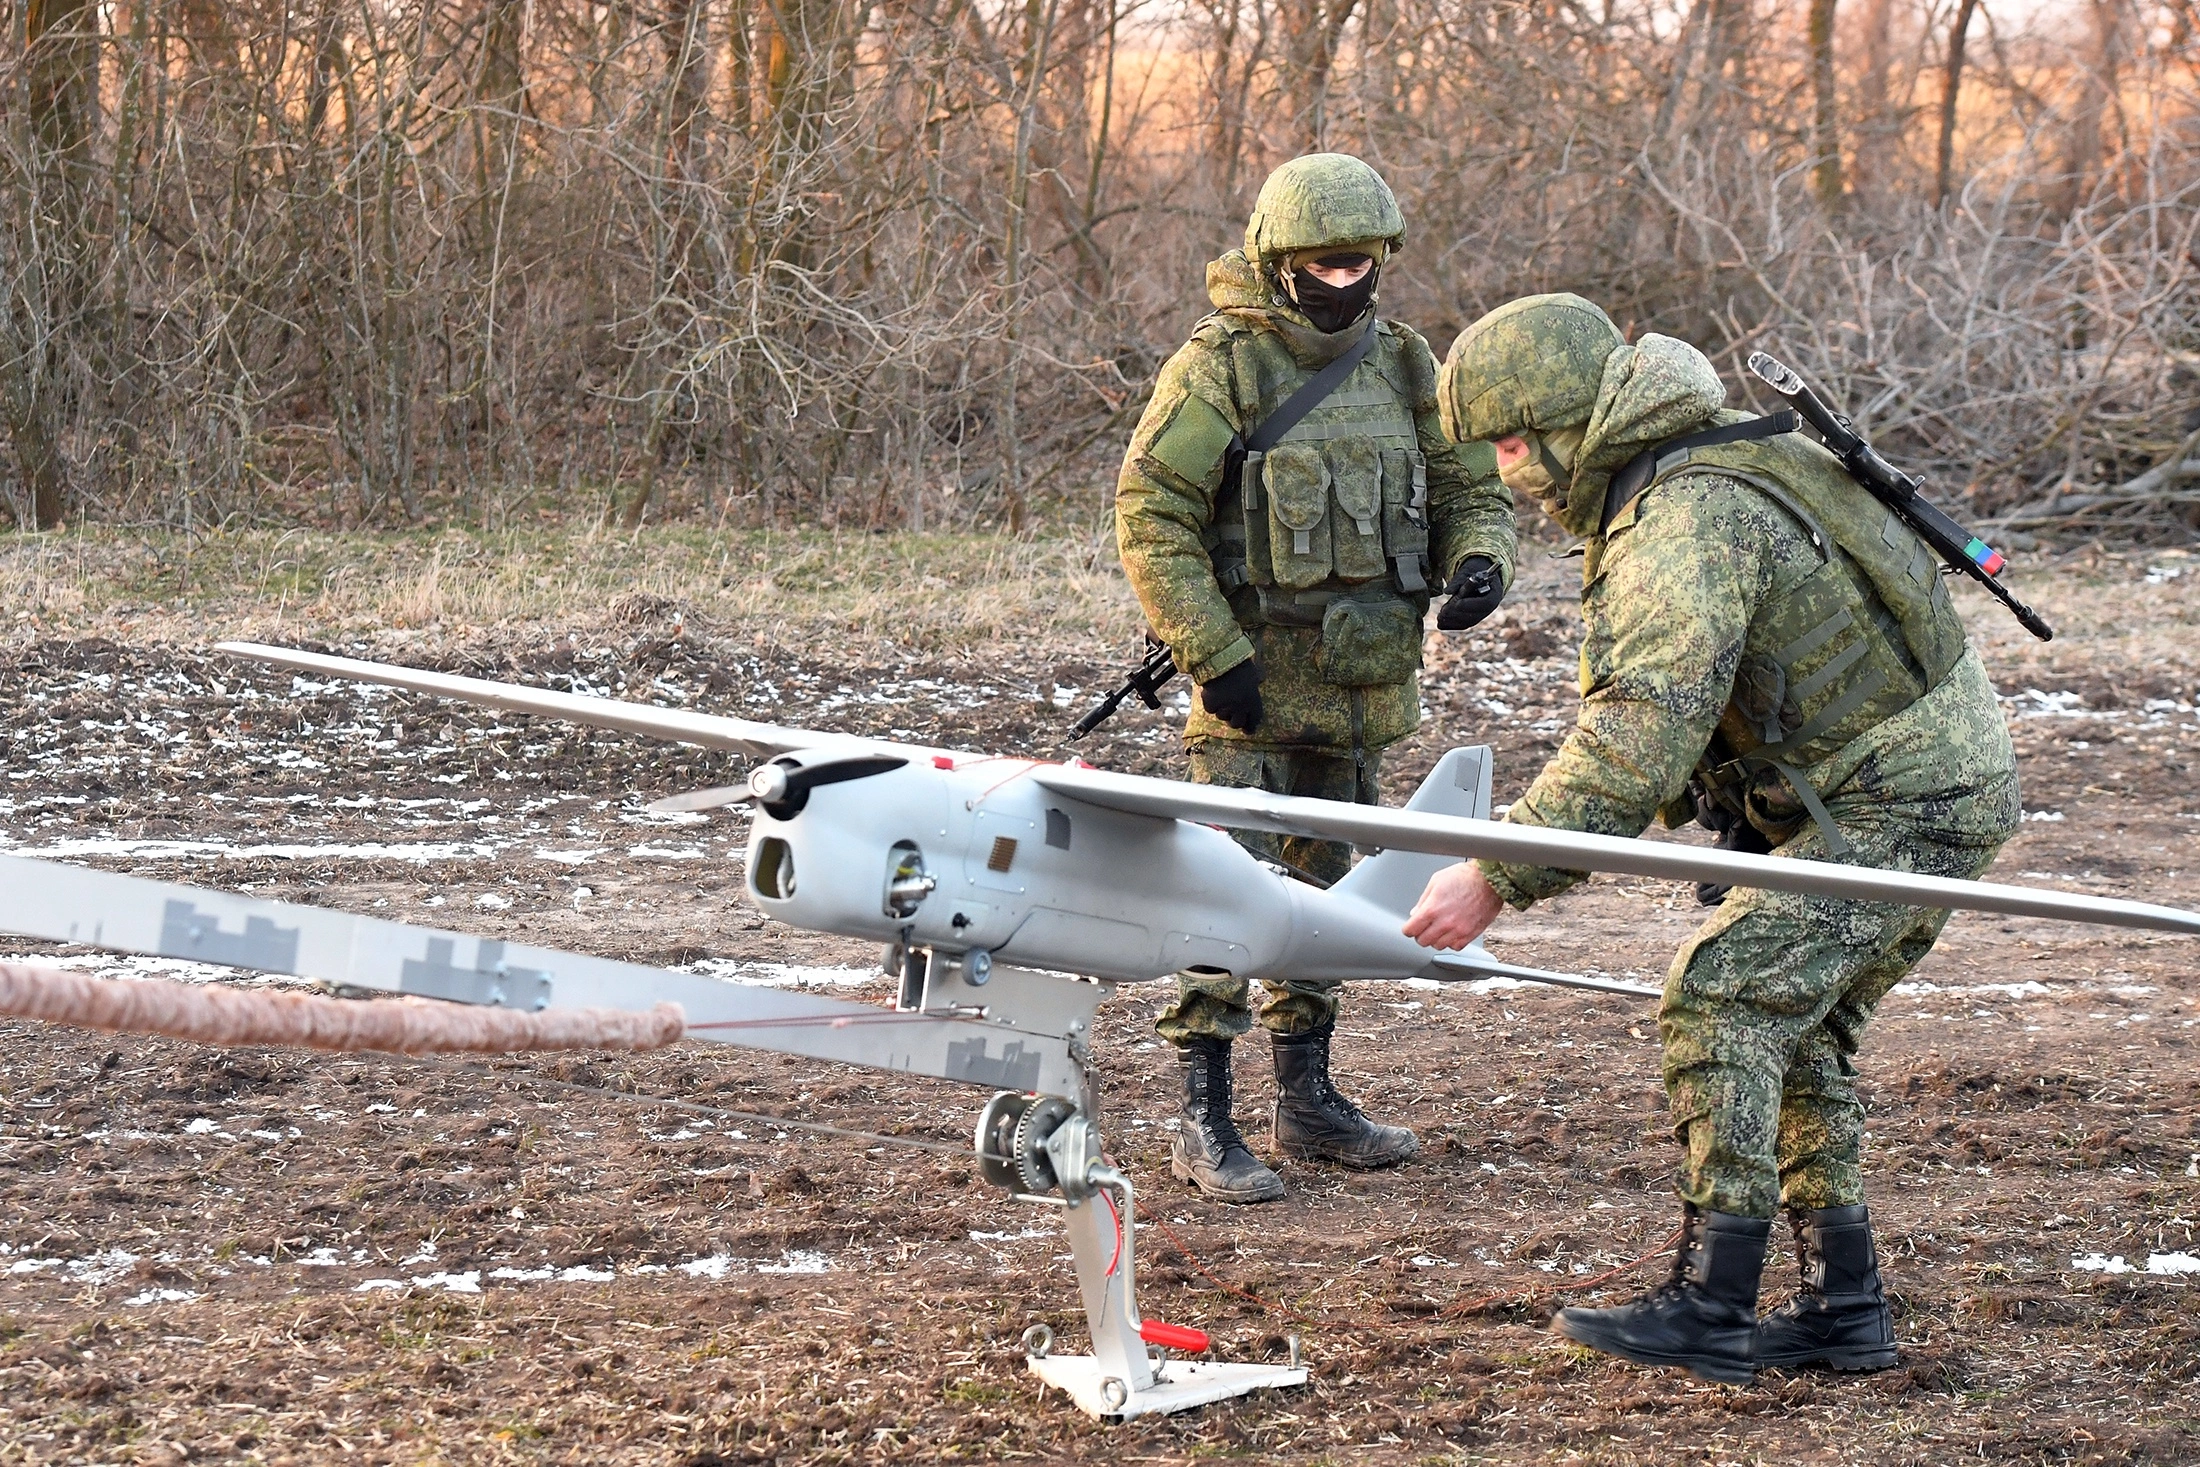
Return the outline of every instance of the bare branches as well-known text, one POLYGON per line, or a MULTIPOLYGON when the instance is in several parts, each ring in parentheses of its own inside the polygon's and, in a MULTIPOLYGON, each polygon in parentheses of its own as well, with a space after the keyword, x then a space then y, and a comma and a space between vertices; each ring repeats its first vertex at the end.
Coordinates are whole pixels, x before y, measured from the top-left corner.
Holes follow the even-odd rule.
POLYGON ((2182 361, 2199 359, 2200 147, 2186 10, 2090 0, 2071 22, 1988 14, 1973 0, 1522 0, 1203 0, 1177 7, 1122 0, 344 0, 148 0, 120 8, 41 0, 0 57, 0 496, 26 525, 84 513, 199 525, 243 517, 400 521, 555 512, 927 524, 1092 512, 1154 370, 1204 308, 1202 263, 1235 241, 1261 174, 1309 144, 1362 152, 1386 172, 1406 205, 1412 245, 1385 277, 1383 308, 1438 340, 1514 293, 1564 287, 1599 298, 1629 327, 1687 335, 1729 366, 1760 342, 1792 354, 1906 459, 1989 510, 2111 496, 2150 508, 2082 511, 2163 531, 2196 522, 2178 454, 2182 361))

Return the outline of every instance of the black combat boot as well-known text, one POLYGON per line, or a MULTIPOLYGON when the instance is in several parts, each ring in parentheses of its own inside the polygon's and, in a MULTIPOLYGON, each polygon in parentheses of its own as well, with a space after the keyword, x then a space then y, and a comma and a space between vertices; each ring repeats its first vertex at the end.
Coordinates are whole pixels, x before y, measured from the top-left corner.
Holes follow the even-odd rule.
POLYGON ((1757 1365, 1784 1368, 1820 1364, 1842 1371, 1878 1371, 1898 1363, 1890 1314, 1881 1283, 1867 1206, 1860 1205, 1814 1210, 1789 1210, 1802 1282, 1795 1297, 1769 1314, 1760 1322, 1756 1346, 1757 1365))
POLYGON ((1409 1128, 1376 1124, 1334 1087, 1329 1074, 1329 1053, 1334 1020, 1307 1034, 1273 1036, 1278 1091, 1273 1116, 1273 1138, 1278 1154, 1291 1158, 1328 1160, 1354 1169, 1375 1169, 1396 1165, 1417 1154, 1419 1140, 1409 1128))
POLYGON ((1180 1047, 1178 1056, 1184 1067, 1184 1090, 1171 1161, 1171 1172, 1181 1181, 1192 1184, 1208 1197, 1234 1204, 1257 1203, 1282 1199, 1285 1190, 1280 1177, 1251 1153, 1233 1119, 1229 1039, 1199 1037, 1180 1047))
POLYGON ((1645 1365, 1681 1367, 1703 1380, 1749 1383, 1755 1370, 1756 1304, 1771 1221, 1700 1210, 1686 1204, 1681 1239, 1670 1280, 1633 1303, 1611 1308, 1571 1308, 1559 1311, 1552 1322, 1554 1332, 1601 1351, 1645 1365))

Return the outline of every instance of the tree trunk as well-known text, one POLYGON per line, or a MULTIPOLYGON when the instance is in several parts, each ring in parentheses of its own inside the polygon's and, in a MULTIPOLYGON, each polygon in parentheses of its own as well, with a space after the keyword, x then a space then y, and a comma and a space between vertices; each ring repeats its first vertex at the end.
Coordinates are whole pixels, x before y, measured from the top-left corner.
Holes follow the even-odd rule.
MULTIPOLYGON (((659 244, 657 292, 660 301, 690 301, 695 297, 702 263, 697 257, 700 234, 695 187, 702 172, 710 72, 706 7, 695 0, 669 0, 655 22, 665 59, 665 93, 660 126, 661 204, 653 213, 670 225, 659 244)), ((651 413, 642 446, 643 481, 624 519, 629 528, 642 524, 655 486, 675 393, 679 390, 682 373, 670 363, 683 358, 677 338, 683 329, 684 312, 674 312, 658 327, 656 349, 669 357, 651 401, 651 413)))
POLYGON ((1812 173, 1814 193, 1822 210, 1832 214, 1840 209, 1844 196, 1835 57, 1836 0, 1811 0, 1808 15, 1808 39, 1813 95, 1813 148, 1816 158, 1812 173))
POLYGON ((1286 104, 1292 106, 1305 151, 1319 151, 1328 145, 1329 127, 1327 100, 1337 52, 1358 0, 1284 0, 1276 7, 1285 40, 1284 59, 1279 91, 1286 104))
POLYGON ((1978 0, 1960 0, 1957 12, 1950 26, 1940 111, 1934 199, 1936 208, 1944 205, 1952 183, 1954 137, 1965 54, 1966 34, 1978 0))
POLYGON ((30 0, 24 13, 30 164, 12 197, 14 245, 36 255, 12 269, 4 363, 0 363, 0 403, 38 529, 61 524, 69 495, 61 442, 62 407, 60 381, 64 342, 75 325, 82 299, 79 254, 83 247, 84 172, 96 99, 98 14, 87 0, 30 0))
POLYGON ((1899 145, 1900 122, 1890 116, 1889 91, 1894 0, 1866 0, 1861 27, 1862 58, 1857 71, 1851 121, 1853 143, 1848 182, 1859 198, 1872 193, 1885 176, 1885 153, 1899 145))

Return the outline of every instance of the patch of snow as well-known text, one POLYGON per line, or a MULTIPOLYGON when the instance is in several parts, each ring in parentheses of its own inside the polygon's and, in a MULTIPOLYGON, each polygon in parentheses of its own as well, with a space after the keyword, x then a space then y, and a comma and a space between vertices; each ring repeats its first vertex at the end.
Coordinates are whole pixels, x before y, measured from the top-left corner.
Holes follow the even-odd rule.
POLYGON ((197 1292, 167 1288, 149 1289, 122 1301, 125 1307, 137 1307, 157 1303, 186 1303, 202 1297, 197 1292))
POLYGON ((724 1254, 715 1254, 678 1264, 678 1270, 695 1278, 718 1280, 726 1277, 736 1268, 736 1261, 724 1254))
POLYGON ((441 1288, 454 1293, 480 1293, 480 1276, 479 1270, 468 1270, 460 1273, 442 1272, 415 1277, 412 1281, 414 1285, 426 1288, 441 1288))
POLYGON ((760 1274, 821 1274, 831 1270, 833 1266, 830 1260, 821 1253, 804 1250, 789 1249, 784 1252, 781 1259, 775 1263, 758 1263, 754 1269, 760 1274))
POLYGON ((699 846, 672 846, 656 843, 647 843, 629 848, 628 855, 633 858, 681 861, 709 859, 709 852, 699 846))
POLYGON ((2113 1275, 2142 1274, 2157 1276, 2175 1276, 2200 1273, 2200 1258, 2183 1252, 2166 1253, 2152 1253, 2143 1267, 2131 1264, 2121 1255, 2110 1256, 2096 1252, 2073 1256, 2071 1266, 2075 1269, 2113 1275))
POLYGON ((876 982, 880 975, 875 968, 797 965, 712 957, 673 970, 747 986, 770 987, 851 987, 876 982))
POLYGON ((0 836, 0 846, 15 854, 46 859, 115 856, 176 860, 214 858, 229 860, 275 859, 328 860, 400 860, 421 863, 446 860, 492 859, 504 846, 485 842, 436 842, 328 844, 273 844, 239 845, 227 842, 86 837, 25 846, 0 836))
POLYGON ((119 1250, 102 1250, 82 1258, 71 1260, 65 1266, 72 1280, 85 1284, 98 1285, 110 1282, 129 1272, 140 1260, 138 1256, 119 1250))

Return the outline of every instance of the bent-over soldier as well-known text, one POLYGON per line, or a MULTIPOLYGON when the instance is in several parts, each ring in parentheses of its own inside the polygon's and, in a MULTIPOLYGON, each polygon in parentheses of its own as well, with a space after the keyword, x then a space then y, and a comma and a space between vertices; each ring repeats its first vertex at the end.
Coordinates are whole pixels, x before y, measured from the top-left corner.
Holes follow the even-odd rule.
MULTIPOLYGON (((1725 389, 1709 361, 1687 343, 1650 333, 1631 346, 1600 308, 1571 295, 1518 299, 1477 321, 1455 343, 1442 371, 1442 414, 1455 439, 1493 441, 1502 476, 1584 541, 1582 697, 1577 727, 1506 818, 1512 822, 1621 836, 1698 817, 1742 847, 1958 879, 1979 875, 2021 816, 2013 751, 1995 696, 1927 546, 1811 439, 1723 409, 1725 389)), ((1946 911, 1737 888, 1673 959, 1659 1016, 1664 1076, 1680 1161, 1683 1242, 1669 1283, 1620 1308, 1561 1310, 1553 1328, 1596 1349, 1718 1380, 1747 1380, 1758 1366, 1884 1369, 1896 1360, 1859 1166, 1863 1119, 1851 1062, 1876 1003, 1936 942, 1946 911), (1760 1322, 1756 1307, 1772 1217, 1785 1204, 1803 1268, 1799 1293, 1760 1322)), ((1507 905, 1522 909, 1574 885, 1581 873, 1484 860, 1439 871, 1406 929, 1431 947, 1464 946, 1507 905)))

